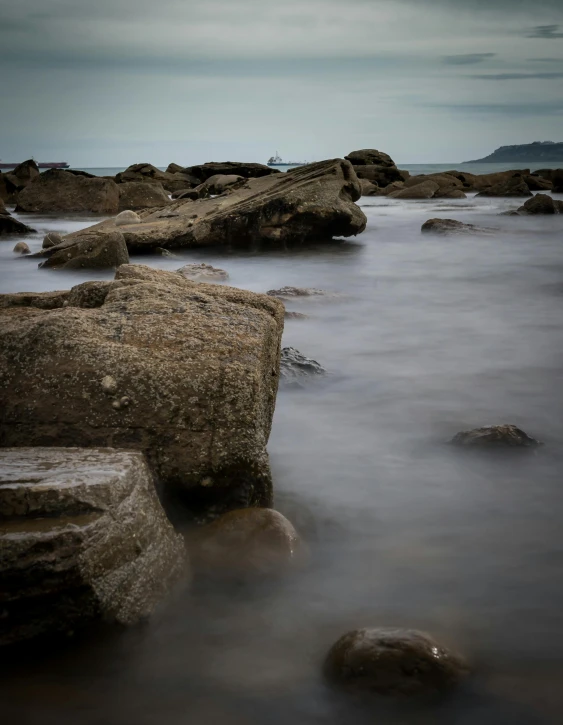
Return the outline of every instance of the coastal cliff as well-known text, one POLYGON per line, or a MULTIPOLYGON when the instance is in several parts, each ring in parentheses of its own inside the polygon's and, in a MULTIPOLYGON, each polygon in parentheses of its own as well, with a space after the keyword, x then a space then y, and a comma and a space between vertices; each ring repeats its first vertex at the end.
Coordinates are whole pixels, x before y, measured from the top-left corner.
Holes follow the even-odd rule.
POLYGON ((491 154, 483 158, 464 162, 462 163, 500 163, 504 162, 511 163, 525 162, 525 163, 542 161, 549 162, 563 162, 563 142, 553 142, 549 141, 541 142, 537 141, 532 143, 527 144, 503 146, 497 149, 491 154))

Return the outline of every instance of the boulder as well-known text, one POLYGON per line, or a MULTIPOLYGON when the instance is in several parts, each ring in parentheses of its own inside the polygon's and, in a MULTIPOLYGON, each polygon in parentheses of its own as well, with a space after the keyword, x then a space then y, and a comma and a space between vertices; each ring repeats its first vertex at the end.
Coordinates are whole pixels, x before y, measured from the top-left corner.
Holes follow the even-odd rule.
POLYGON ((123 625, 133 625, 146 619, 174 586, 188 576, 188 564, 184 544, 167 519, 157 497, 148 467, 140 453, 94 448, 24 448, 0 448, 0 610, 0 645, 12 644, 41 635, 69 633, 96 620, 123 625))
POLYGON ((468 190, 479 192, 500 185, 504 185, 514 179, 522 180, 531 173, 529 169, 513 170, 499 172, 495 172, 488 174, 474 175, 464 172, 466 181, 464 186, 468 185, 468 190))
POLYGON ((351 152, 351 153, 344 157, 355 166, 371 166, 373 165, 383 167, 396 167, 395 163, 391 157, 387 154, 374 149, 364 149, 351 152))
POLYGON ((559 213, 563 213, 563 202, 553 199, 550 195, 539 193, 526 201, 522 206, 518 208, 517 213, 525 215, 551 215, 559 213))
POLYGON ((388 198, 403 199, 431 199, 439 189, 439 187, 437 183, 431 180, 427 180, 419 184, 397 190, 388 194, 388 198))
POLYGON ((139 210, 149 208, 163 207, 171 202, 161 183, 124 182, 118 185, 119 197, 119 210, 139 210))
POLYGON ((68 269, 108 269, 115 268, 123 264, 128 264, 129 256, 123 235, 118 231, 114 230, 112 234, 99 234, 95 230, 82 235, 78 241, 72 239, 66 236, 60 244, 43 249, 34 257, 45 257, 46 259, 40 266, 45 268, 68 269))
POLYGON ((9 173, 10 179, 17 189, 18 192, 22 190, 36 179, 41 174, 35 160, 31 159, 21 163, 9 173))
POLYGON ((118 173, 115 177, 115 182, 119 185, 130 182, 155 184, 160 183, 163 188, 170 192, 176 191, 183 188, 187 188, 199 182, 181 173, 175 173, 165 172, 147 163, 133 164, 123 172, 118 173))
POLYGON ((104 214, 114 214, 118 212, 119 196, 117 185, 112 181, 98 177, 91 178, 75 175, 62 170, 50 169, 40 175, 30 184, 18 194, 16 211, 41 213, 64 212, 84 212, 104 214))
POLYGON ((357 175, 360 180, 364 179, 372 182, 382 188, 394 182, 400 182, 404 181, 404 176, 403 172, 393 166, 389 167, 388 166, 369 165, 365 166, 354 166, 354 169, 357 175))
POLYGON ((119 227, 124 226, 141 223, 141 217, 135 212, 131 210, 124 210, 117 215, 114 220, 114 224, 119 227))
POLYGON ((0 237, 5 236, 10 236, 24 234, 29 234, 35 232, 35 229, 31 228, 7 213, 0 215, 0 237))
POLYGON ((221 516, 211 523, 196 529, 188 539, 190 553, 193 558, 194 567, 203 573, 231 577, 277 574, 300 562, 303 551, 300 539, 292 524, 281 514, 273 509, 252 507, 244 509, 233 510, 221 516))
POLYGON ((184 167, 174 163, 170 163, 166 170, 166 173, 174 174, 175 173, 182 173, 184 169, 184 167))
POLYGON ((63 308, 45 311, 34 307, 10 306, 0 309, 0 446, 107 446, 144 451, 161 487, 183 494, 191 508, 225 505, 225 509, 247 505, 270 506, 273 485, 266 451, 278 387, 280 339, 283 329, 284 305, 271 297, 224 286, 191 282, 175 272, 166 272, 139 265, 119 266, 113 282, 89 282, 72 288, 63 308), (110 376, 114 383, 108 387, 106 377, 110 376))
POLYGON ((295 311, 287 310, 286 308, 284 316, 286 320, 289 319, 309 319, 309 316, 303 313, 295 311))
POLYGON ((205 180, 205 185, 209 193, 213 195, 218 195, 224 193, 224 191, 233 186, 239 184, 239 182, 244 182, 244 177, 237 175, 227 175, 217 174, 205 180))
POLYGON ((183 170, 183 174, 194 177, 201 183, 206 181, 211 177, 217 175, 237 175, 248 179, 274 175, 281 173, 279 169, 269 167, 269 166, 257 163, 225 162, 209 162, 204 164, 188 167, 183 170))
POLYGON ((190 263, 177 270, 177 272, 187 279, 195 281, 224 281, 230 277, 226 271, 204 263, 190 263))
POLYGON ((0 216, 8 216, 9 214, 5 206, 3 199, 0 196, 0 216))
MULTIPOLYGON (((283 246, 322 241, 359 234, 366 226, 366 217, 355 203, 361 196, 360 185, 352 167, 347 161, 336 159, 296 168, 288 172, 248 180, 244 185, 226 196, 194 201, 180 199, 162 209, 143 215, 141 223, 122 230, 129 250, 141 251, 157 247, 168 249, 227 245, 238 248, 283 246)), ((98 232, 107 234, 116 228, 111 219, 94 227, 98 232)), ((77 240, 89 230, 82 230, 68 236, 77 240)))
POLYGON ((434 198, 449 199, 463 199, 467 198, 466 194, 460 189, 456 188, 448 191, 438 192, 435 194, 434 198))
POLYGON ((314 377, 320 377, 326 375, 326 370, 316 361, 307 357, 291 346, 281 349, 280 370, 280 377, 285 385, 300 385, 304 379, 314 377))
POLYGON ((478 197, 528 197, 533 195, 526 183, 522 176, 515 176, 502 181, 487 188, 477 194, 478 197))
POLYGON ((552 182, 534 174, 523 177, 528 187, 532 191, 541 191, 552 190, 553 186, 552 182))
POLYGON ((563 180, 563 169, 548 169, 542 169, 534 171, 533 175, 541 178, 550 182, 555 185, 557 181, 557 185, 560 185, 560 180, 563 180))
POLYGON ((313 297, 326 296, 327 294, 324 290, 315 288, 299 288, 290 286, 286 286, 279 289, 273 290, 269 290, 266 294, 269 296, 276 297, 282 299, 301 297, 313 297))
POLYGON ((24 293, 0 294, 0 308, 25 307, 29 307, 39 309, 56 309, 66 306, 69 295, 69 291, 52 291, 54 292, 34 293, 24 293))
POLYGON ((389 184, 383 188, 380 188, 378 195, 387 196, 392 193, 400 190, 404 189, 405 185, 405 181, 396 181, 390 184, 389 184))
POLYGON ((14 246, 13 251, 16 254, 23 255, 27 255, 31 253, 31 251, 27 243, 22 241, 20 241, 14 246))
POLYGON ((379 188, 377 185, 366 179, 360 179, 361 190, 362 196, 368 196, 377 195, 379 188))
POLYGON ((445 174, 440 174, 418 175, 409 177, 405 182, 405 187, 412 187, 427 181, 431 181, 437 184, 440 193, 444 193, 456 189, 463 189, 463 183, 453 175, 445 174))
POLYGON ((474 234, 480 231, 484 231, 474 225, 460 222, 453 219, 448 219, 434 218, 427 221, 422 225, 421 230, 424 233, 442 234, 454 234, 465 233, 474 234))
POLYGON ((42 245, 43 249, 47 249, 51 247, 55 246, 59 244, 63 241, 63 236, 56 232, 49 232, 44 237, 42 245))
POLYGON ((425 697, 444 694, 453 689, 468 675, 469 669, 464 660, 438 643, 428 635, 419 631, 387 628, 357 629, 346 634, 335 643, 327 655, 324 668, 327 679, 333 684, 348 690, 373 693, 378 695, 408 697, 425 697))
POLYGON ((542 443, 531 437, 522 430, 515 426, 510 424, 488 426, 471 430, 463 431, 455 435, 450 443, 457 446, 470 447, 497 448, 501 449, 514 447, 523 448, 536 448, 542 445, 542 443))
POLYGON ((9 175, 4 173, 0 172, 0 199, 6 203, 15 204, 17 197, 17 192, 18 190, 14 182, 10 179, 9 175))

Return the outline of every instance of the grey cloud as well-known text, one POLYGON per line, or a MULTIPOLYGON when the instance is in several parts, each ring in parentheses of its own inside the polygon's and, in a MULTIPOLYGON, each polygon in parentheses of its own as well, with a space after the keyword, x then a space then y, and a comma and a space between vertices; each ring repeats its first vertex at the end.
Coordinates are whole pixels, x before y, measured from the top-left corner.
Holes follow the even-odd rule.
POLYGON ((554 39, 563 38, 563 32, 559 32, 560 25, 556 24, 552 24, 550 25, 540 25, 533 28, 527 33, 526 37, 531 38, 550 39, 554 39))
POLYGON ((531 58, 527 59, 529 63, 530 62, 553 63, 558 63, 563 65, 563 57, 544 57, 542 58, 531 58))
POLYGON ((495 53, 471 53, 465 54, 443 56, 442 61, 448 65, 466 65, 477 64, 494 57, 498 54, 495 53))
POLYGON ((550 80, 563 78, 563 72, 549 72, 527 73, 521 73, 515 72, 513 73, 483 74, 477 74, 466 76, 474 79, 494 81, 511 80, 522 80, 531 79, 550 80))

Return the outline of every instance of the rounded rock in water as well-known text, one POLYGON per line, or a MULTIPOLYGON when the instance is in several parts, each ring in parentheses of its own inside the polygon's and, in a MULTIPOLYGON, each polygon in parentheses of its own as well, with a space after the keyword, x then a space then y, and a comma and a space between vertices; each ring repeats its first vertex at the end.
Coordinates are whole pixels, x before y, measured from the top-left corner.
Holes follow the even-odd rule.
POLYGON ((50 232, 45 235, 43 240, 42 247, 44 249, 50 248, 56 246, 61 243, 63 239, 62 235, 56 232, 50 232))
POLYGON ((533 438, 515 425, 507 424, 502 425, 493 425, 460 432, 449 442, 454 445, 469 447, 506 448, 514 447, 523 448, 535 448, 542 445, 541 442, 533 438))
POLYGON ((16 254, 22 255, 26 255, 31 253, 31 251, 27 243, 25 242, 19 242, 13 247, 13 252, 16 254))
POLYGON ((137 213, 131 210, 125 210, 118 214, 115 218, 115 222, 116 226, 122 226, 132 224, 136 224, 141 223, 141 219, 137 213))

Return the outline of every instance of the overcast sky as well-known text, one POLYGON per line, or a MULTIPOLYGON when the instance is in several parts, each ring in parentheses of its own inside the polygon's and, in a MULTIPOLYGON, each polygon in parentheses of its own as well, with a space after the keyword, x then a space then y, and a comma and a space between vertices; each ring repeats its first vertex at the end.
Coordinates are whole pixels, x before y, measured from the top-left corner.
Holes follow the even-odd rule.
POLYGON ((77 167, 125 166, 137 162, 193 164, 211 160, 265 160, 277 150, 287 160, 314 160, 343 155, 356 148, 377 148, 390 154, 399 163, 453 162, 482 157, 500 145, 545 140, 563 141, 563 0, 210 0, 0 0, 0 159, 15 162, 32 155, 39 160, 65 160, 77 167))

